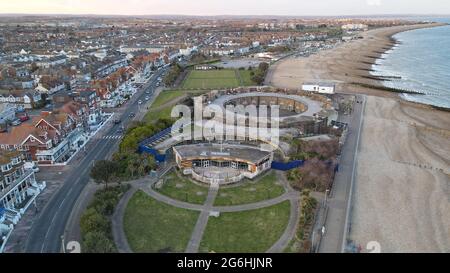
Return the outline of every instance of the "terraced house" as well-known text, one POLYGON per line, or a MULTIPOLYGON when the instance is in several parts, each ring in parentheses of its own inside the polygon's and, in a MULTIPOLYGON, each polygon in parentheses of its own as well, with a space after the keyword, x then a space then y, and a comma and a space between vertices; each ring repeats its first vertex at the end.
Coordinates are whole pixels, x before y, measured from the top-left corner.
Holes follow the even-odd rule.
POLYGON ((24 159, 37 162, 40 164, 52 164, 64 162, 70 154, 72 142, 70 140, 76 139, 73 135, 80 132, 76 128, 74 119, 67 113, 58 112, 56 113, 44 113, 38 117, 34 117, 31 122, 24 123, 16 127, 12 127, 8 132, 0 134, 0 149, 7 151, 17 150, 23 153, 24 159))
POLYGON ((33 170, 25 170, 20 151, 0 151, 0 253, 2 253, 7 240, 15 226, 25 212, 33 203, 35 199, 46 186, 46 182, 38 183, 35 178, 33 170))

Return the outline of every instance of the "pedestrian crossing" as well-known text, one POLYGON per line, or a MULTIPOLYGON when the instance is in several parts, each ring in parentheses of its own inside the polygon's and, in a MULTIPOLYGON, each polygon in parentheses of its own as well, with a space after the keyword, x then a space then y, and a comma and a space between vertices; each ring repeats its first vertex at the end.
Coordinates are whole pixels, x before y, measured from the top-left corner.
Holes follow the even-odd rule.
POLYGON ((106 136, 102 136, 101 139, 105 140, 122 139, 123 137, 123 135, 104 135, 106 136))

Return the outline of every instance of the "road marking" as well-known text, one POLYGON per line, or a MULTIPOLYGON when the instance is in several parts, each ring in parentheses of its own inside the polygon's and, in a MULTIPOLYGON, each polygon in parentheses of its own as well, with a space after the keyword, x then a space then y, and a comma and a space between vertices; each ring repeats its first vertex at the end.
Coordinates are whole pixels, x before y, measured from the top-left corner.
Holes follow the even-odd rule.
POLYGON ((358 132, 356 140, 355 151, 353 158, 352 174, 351 178, 350 187, 347 206, 346 209, 346 215, 344 225, 344 232, 342 240, 341 251, 341 253, 345 253, 346 248, 347 244, 347 239, 349 231, 348 227, 350 219, 349 219, 351 215, 351 209, 353 194, 354 182, 355 178, 356 164, 357 157, 359 146, 361 132, 363 121, 366 103, 366 97, 362 94, 363 102, 361 108, 359 125, 358 132))
MULTIPOLYGON (((54 224, 56 217, 59 213, 61 208, 65 201, 68 194, 66 194, 66 196, 61 203, 53 217, 51 222, 49 226, 48 227, 46 234, 44 238, 44 242, 41 248, 41 252, 42 254, 45 247, 48 240, 47 239, 50 232, 50 231, 54 225, 54 224)), ((79 183, 79 182, 82 176, 84 176, 88 169, 89 168, 85 168, 85 169, 80 176, 71 187, 69 192, 71 192, 75 184, 79 183)), ((98 153, 95 154, 95 156, 97 156, 102 153, 105 148, 109 146, 106 144, 110 141, 107 141, 103 146, 98 153)))
MULTIPOLYGON (((59 212, 62 205, 65 202, 66 198, 64 198, 55 214, 52 219, 51 223, 48 227, 45 237, 45 239, 41 248, 41 254, 47 243, 47 238, 52 227, 56 216, 59 212)), ((57 196, 62 189, 63 188, 61 188, 56 191, 58 192, 53 193, 51 198, 50 200, 46 202, 44 209, 41 211, 45 211, 45 210, 49 205, 53 199, 57 196)), ((90 161, 95 161, 95 160, 99 154, 103 152, 103 150, 109 145, 107 145, 109 141, 106 141, 104 145, 96 155, 95 153, 93 160, 90 161)), ((83 165, 89 156, 89 153, 87 156, 83 157, 83 158, 78 165, 79 166, 83 165)), ((107 128, 105 127, 101 129, 96 133, 102 132, 107 130, 107 128)), ((87 171, 89 167, 85 169, 80 177, 83 176, 87 171)), ((73 190, 73 186, 72 186, 66 196, 70 195, 71 191, 73 190)), ((28 243, 30 239, 30 236, 27 236, 27 241, 26 246, 28 246, 28 243)), ((95 143, 94 139, 97 139, 97 142, 100 142, 98 138, 93 138, 91 142, 95 143)), ((38 218, 38 222, 42 217, 43 213, 40 213, 39 217, 38 218)), ((154 94, 156 93, 152 92, 152 96, 156 95, 154 94)), ((119 136, 119 137, 115 139, 119 139, 123 136, 119 136)), ((155 74, 151 77, 154 77, 158 74, 155 74)), ((77 184, 79 182, 75 182, 73 185, 77 184)), ((80 178, 77 180, 75 181, 79 181, 80 178)), ((111 127, 108 129, 111 130, 111 127)), ((92 145, 95 146, 97 145, 92 145)))

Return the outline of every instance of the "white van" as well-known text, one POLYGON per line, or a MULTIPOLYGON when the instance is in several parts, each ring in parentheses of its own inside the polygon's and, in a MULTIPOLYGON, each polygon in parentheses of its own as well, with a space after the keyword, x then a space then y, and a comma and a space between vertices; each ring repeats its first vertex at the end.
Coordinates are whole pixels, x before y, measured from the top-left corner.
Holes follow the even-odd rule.
POLYGON ((38 167, 35 162, 25 162, 24 165, 24 169, 27 170, 32 170, 36 173, 40 171, 38 167))

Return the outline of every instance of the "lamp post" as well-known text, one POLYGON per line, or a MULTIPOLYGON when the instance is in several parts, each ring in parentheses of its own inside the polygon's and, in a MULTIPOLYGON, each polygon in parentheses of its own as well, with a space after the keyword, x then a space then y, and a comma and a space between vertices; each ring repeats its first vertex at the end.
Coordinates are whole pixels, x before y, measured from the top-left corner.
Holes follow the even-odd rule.
POLYGON ((61 237, 62 249, 63 253, 66 253, 65 244, 65 238, 64 233, 61 237))

